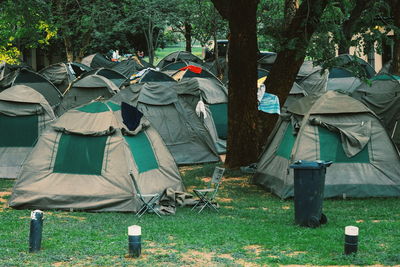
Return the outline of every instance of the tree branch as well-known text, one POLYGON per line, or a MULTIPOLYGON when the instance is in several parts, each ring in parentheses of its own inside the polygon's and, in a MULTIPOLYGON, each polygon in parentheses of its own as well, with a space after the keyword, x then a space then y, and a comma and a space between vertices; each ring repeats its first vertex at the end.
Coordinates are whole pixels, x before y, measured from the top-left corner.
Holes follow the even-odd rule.
POLYGON ((229 20, 230 15, 230 11, 232 4, 230 3, 234 1, 230 0, 212 0, 213 3, 215 7, 223 18, 227 20, 229 20))

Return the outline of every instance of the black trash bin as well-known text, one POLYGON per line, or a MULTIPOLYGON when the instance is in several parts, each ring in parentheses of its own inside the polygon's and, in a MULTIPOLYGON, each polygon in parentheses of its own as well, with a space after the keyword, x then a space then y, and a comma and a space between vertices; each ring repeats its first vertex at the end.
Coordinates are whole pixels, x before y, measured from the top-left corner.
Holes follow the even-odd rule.
POLYGON ((326 223, 327 223, 327 217, 322 212, 322 204, 324 196, 324 192, 326 168, 330 166, 333 162, 317 161, 302 161, 300 160, 289 166, 294 169, 294 195, 295 217, 295 223, 301 226, 310 227, 314 228, 326 223))

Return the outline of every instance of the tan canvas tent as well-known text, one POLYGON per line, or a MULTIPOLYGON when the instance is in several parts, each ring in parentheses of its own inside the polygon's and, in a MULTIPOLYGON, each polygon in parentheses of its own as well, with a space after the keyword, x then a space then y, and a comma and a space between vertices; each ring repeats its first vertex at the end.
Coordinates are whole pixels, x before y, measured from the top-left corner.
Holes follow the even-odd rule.
POLYGON ((64 112, 72 108, 82 105, 99 98, 104 99, 109 99, 119 91, 119 88, 110 80, 105 77, 100 75, 94 74, 81 78, 77 80, 72 83, 70 88, 65 91, 61 106, 64 112))
POLYGON ((334 162, 327 170, 325 188, 325 197, 341 197, 345 195, 349 197, 379 197, 400 196, 400 157, 393 143, 379 120, 374 113, 359 101, 347 95, 332 91, 328 91, 320 97, 314 95, 305 97, 294 103, 288 107, 288 114, 282 115, 274 135, 259 160, 253 182, 271 190, 280 197, 285 198, 293 196, 293 169, 288 167, 297 160, 313 161, 320 160, 334 162))
POLYGON ((359 100, 367 106, 382 120, 383 124, 399 149, 400 149, 400 76, 397 76, 389 74, 381 74, 374 77, 367 83, 362 84, 352 92, 352 97, 353 97, 359 100))
POLYGON ((0 178, 16 178, 23 162, 30 152, 36 143, 38 138, 48 124, 56 118, 51 107, 45 98, 38 92, 34 89, 24 85, 15 85, 5 90, 0 93, 0 178))
POLYGON ((138 207, 138 201, 132 180, 128 173, 132 172, 141 189, 141 193, 161 193, 168 188, 177 191, 183 191, 184 189, 178 169, 171 155, 158 134, 145 118, 141 117, 134 130, 122 123, 120 106, 109 102, 93 102, 69 111, 59 118, 40 138, 33 151, 27 159, 15 184, 10 201, 10 206, 14 208, 67 209, 102 211, 136 211, 138 207))
MULTIPOLYGON (((158 131, 178 165, 202 163, 217 162, 220 160, 213 137, 216 133, 211 134, 201 117, 197 115, 193 107, 198 102, 198 95, 202 92, 194 87, 180 88, 186 92, 184 96, 178 93, 179 89, 175 87, 179 85, 175 82, 150 82, 146 83, 133 84, 122 90, 109 100, 119 103, 124 101, 138 108, 158 131), (190 101, 196 101, 192 104, 190 101), (190 95, 197 94, 197 96, 190 95)), ((208 118, 212 117, 207 109, 208 118)))

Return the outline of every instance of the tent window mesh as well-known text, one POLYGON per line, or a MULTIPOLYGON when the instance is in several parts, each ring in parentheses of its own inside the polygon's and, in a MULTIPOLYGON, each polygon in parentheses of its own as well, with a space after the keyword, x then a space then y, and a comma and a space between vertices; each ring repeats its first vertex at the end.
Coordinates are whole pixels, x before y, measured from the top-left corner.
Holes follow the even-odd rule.
POLYGON ((342 146, 341 139, 339 133, 335 133, 321 127, 318 127, 319 138, 320 142, 320 160, 327 161, 332 161, 338 163, 370 163, 369 159, 368 144, 359 153, 352 157, 347 157, 342 146))
POLYGON ((134 159, 138 168, 139 174, 153 169, 157 169, 159 166, 152 146, 147 136, 144 132, 140 132, 140 133, 134 136, 125 136, 125 139, 129 145, 134 159))
POLYGON ((226 139, 227 137, 227 122, 228 120, 227 115, 228 117, 227 105, 226 103, 222 103, 220 104, 213 104, 209 106, 210 110, 212 114, 212 117, 214 121, 218 135, 219 138, 226 139))
POLYGON ((36 143, 38 136, 38 115, 18 116, 9 116, 0 114, 0 147, 32 147, 36 143))
POLYGON ((283 158, 289 159, 296 139, 296 137, 293 133, 293 127, 291 123, 289 123, 285 131, 284 135, 278 148, 276 154, 278 156, 285 157, 283 158))
POLYGON ((54 172, 57 173, 81 174, 96 175, 101 175, 104 152, 107 139, 107 136, 86 136, 67 134, 62 134, 60 139, 55 162, 54 167, 54 172))

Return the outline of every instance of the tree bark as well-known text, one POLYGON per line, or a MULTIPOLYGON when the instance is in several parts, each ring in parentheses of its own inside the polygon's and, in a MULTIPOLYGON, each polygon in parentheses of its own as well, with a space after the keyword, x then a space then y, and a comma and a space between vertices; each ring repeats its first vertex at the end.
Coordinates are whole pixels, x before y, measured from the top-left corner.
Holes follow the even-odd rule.
POLYGON ((309 42, 314 32, 318 27, 320 20, 328 1, 322 0, 310 0, 308 1, 303 1, 298 10, 290 25, 285 32, 283 45, 284 49, 278 53, 276 60, 266 81, 266 91, 278 96, 281 107, 282 107, 292 87, 298 72, 304 60, 309 42))
POLYGON ((65 49, 67 58, 67 62, 73 62, 74 60, 74 54, 72 46, 72 42, 71 42, 70 38, 69 38, 65 36, 63 37, 64 41, 65 49))
POLYGON ((228 62, 229 66, 228 121, 228 132, 226 166, 230 168, 238 167, 256 162, 259 150, 256 127, 257 113, 257 100, 256 96, 257 86, 257 44, 256 21, 256 11, 259 0, 212 0, 216 8, 223 17, 228 18, 230 31, 229 58, 228 62))
POLYGON ((149 63, 152 64, 154 63, 154 50, 153 37, 154 27, 152 22, 150 18, 147 26, 147 30, 144 31, 144 34, 146 39, 148 51, 149 59, 149 63))
POLYGON ((394 36, 394 46, 393 55, 392 66, 392 70, 391 70, 394 75, 400 75, 400 30, 398 30, 400 27, 400 0, 391 0, 390 5, 391 3, 391 7, 392 13, 394 26, 396 26, 396 28, 394 36))
POLYGON ((191 46, 192 42, 192 25, 189 23, 187 22, 186 21, 184 26, 185 28, 185 33, 186 49, 187 52, 192 52, 191 46))
MULTIPOLYGON (((362 14, 372 1, 373 0, 356 0, 356 3, 352 10, 351 9, 350 15, 347 20, 344 21, 342 25, 342 34, 343 34, 340 40, 339 39, 338 50, 339 54, 348 54, 350 49, 351 44, 351 40, 357 28, 362 14)), ((346 12, 345 10, 342 11, 346 12)))

